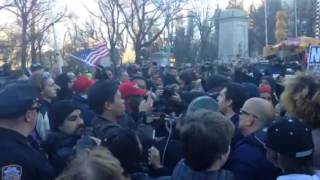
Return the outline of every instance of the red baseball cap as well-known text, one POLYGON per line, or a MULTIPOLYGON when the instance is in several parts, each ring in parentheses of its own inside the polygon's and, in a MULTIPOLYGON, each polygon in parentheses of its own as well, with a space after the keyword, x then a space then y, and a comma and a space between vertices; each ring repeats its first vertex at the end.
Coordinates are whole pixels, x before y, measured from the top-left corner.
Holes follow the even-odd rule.
POLYGON ((95 83, 95 81, 93 80, 91 80, 85 75, 81 76, 80 76, 74 81, 73 86, 73 90, 77 92, 83 92, 85 91, 95 83))
POLYGON ((137 87, 139 86, 134 82, 130 81, 126 81, 126 82, 121 83, 119 87, 119 90, 122 96, 122 98, 126 99, 129 96, 144 96, 146 95, 146 91, 137 87))

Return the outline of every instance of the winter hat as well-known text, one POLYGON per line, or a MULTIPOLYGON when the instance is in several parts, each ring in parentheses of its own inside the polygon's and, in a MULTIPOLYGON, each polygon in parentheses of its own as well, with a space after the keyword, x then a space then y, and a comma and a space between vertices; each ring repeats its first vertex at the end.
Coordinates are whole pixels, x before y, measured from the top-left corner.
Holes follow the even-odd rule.
POLYGON ((212 98, 208 96, 200 96, 202 97, 198 97, 192 101, 188 107, 186 114, 192 113, 201 109, 211 110, 212 111, 218 111, 218 105, 216 101, 212 98))
POLYGON ((69 100, 62 100, 54 103, 53 103, 48 112, 48 117, 51 124, 52 125, 53 125, 52 129, 55 130, 57 130, 59 126, 61 126, 64 122, 70 113, 71 113, 75 110, 80 109, 73 101, 69 100))
POLYGON ((41 64, 37 63, 33 64, 32 64, 30 68, 31 72, 33 72, 43 69, 43 66, 41 64))
POLYGON ((260 93, 258 88, 255 84, 251 83, 242 83, 242 84, 248 93, 249 97, 249 98, 256 97, 260 97, 260 93))

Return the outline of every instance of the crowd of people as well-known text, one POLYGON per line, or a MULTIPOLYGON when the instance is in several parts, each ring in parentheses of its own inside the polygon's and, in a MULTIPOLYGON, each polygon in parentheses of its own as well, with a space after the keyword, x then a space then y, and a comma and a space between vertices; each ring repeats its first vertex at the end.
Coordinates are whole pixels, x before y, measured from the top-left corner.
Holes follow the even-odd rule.
POLYGON ((32 65, 30 74, 19 70, 5 73, 9 78, 3 79, 0 91, 0 159, 1 179, 47 180, 45 179, 69 180, 219 180, 320 180, 320 108, 320 77, 309 72, 298 72, 290 78, 280 77, 275 78, 267 72, 260 72, 247 65, 238 65, 234 67, 222 66, 193 66, 177 67, 171 66, 165 67, 154 62, 147 66, 132 64, 115 69, 99 67, 92 77, 65 70, 61 74, 56 76, 45 71, 41 65, 37 64, 32 65))

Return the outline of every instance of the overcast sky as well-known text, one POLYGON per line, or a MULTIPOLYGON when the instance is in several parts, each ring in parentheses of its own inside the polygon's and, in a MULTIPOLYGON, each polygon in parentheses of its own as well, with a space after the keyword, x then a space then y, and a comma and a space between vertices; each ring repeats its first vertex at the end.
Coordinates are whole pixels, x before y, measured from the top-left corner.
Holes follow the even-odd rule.
MULTIPOLYGON (((89 15, 88 14, 83 6, 83 4, 84 4, 89 7, 93 8, 95 7, 93 1, 95 0, 58 0, 59 4, 64 5, 66 5, 70 11, 81 17, 85 17, 89 15)), ((217 3, 218 3, 221 8, 225 8, 228 4, 229 0, 209 0, 209 2, 211 2, 213 7, 215 7, 217 3)), ((244 0, 244 5, 247 10, 253 2, 256 5, 261 3, 263 1, 261 0, 244 0)), ((197 0, 192 0, 195 1, 199 1, 197 0)), ((200 1, 202 0, 198 0, 200 1)))
MULTIPOLYGON (((76 21, 80 26, 86 21, 89 16, 89 14, 84 6, 86 6, 92 11, 93 11, 97 10, 97 6, 95 2, 97 0, 56 0, 57 4, 57 7, 54 7, 58 10, 60 10, 67 6, 68 13, 71 13, 78 17, 77 21, 76 21)), ((13 14, 9 13, 6 11, 0 11, 0 16, 1 18, 0 25, 7 24, 14 24, 15 22, 15 17, 13 14)), ((220 8, 224 9, 228 4, 229 0, 187 0, 197 2, 201 1, 206 2, 210 3, 210 6, 214 9, 218 3, 220 8)), ((67 22, 63 22, 65 23, 59 23, 55 26, 59 41, 61 41, 61 38, 66 30, 67 22)), ((253 3, 256 5, 261 4, 262 0, 244 0, 244 3, 245 9, 249 9, 250 5, 253 3)), ((7 0, 0 0, 0 4, 2 4, 7 0)), ((200 3, 203 4, 202 2, 200 3)), ((54 11, 56 10, 51 10, 54 11)))
MULTIPOLYGON (((56 0, 58 3, 58 7, 64 7, 66 6, 69 12, 71 12, 77 16, 78 16, 80 20, 85 20, 89 15, 89 14, 84 7, 84 5, 88 7, 89 8, 94 10, 96 7, 94 1, 96 0, 56 0)), ((5 11, 0 11, 0 15, 1 19, 0 24, 13 22, 11 21, 14 20, 14 16, 12 14, 5 11)), ((224 9, 228 4, 229 0, 204 0, 204 1, 208 1, 213 6, 211 7, 216 7, 217 2, 219 4, 220 8, 224 9)), ((256 4, 260 4, 263 0, 244 0, 244 5, 247 10, 252 3, 256 4)), ((7 0, 0 0, 0 4, 2 4, 7 0)), ((201 1, 203 0, 188 0, 191 1, 201 1)))

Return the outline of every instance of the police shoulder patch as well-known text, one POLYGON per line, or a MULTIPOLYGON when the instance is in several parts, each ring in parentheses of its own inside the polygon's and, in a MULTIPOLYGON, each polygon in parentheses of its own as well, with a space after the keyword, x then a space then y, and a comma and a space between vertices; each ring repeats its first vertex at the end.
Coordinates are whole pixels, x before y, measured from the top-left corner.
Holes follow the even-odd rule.
POLYGON ((2 174, 1 176, 3 180, 19 180, 21 179, 22 171, 22 167, 19 165, 6 165, 8 166, 3 166, 2 169, 2 174))

